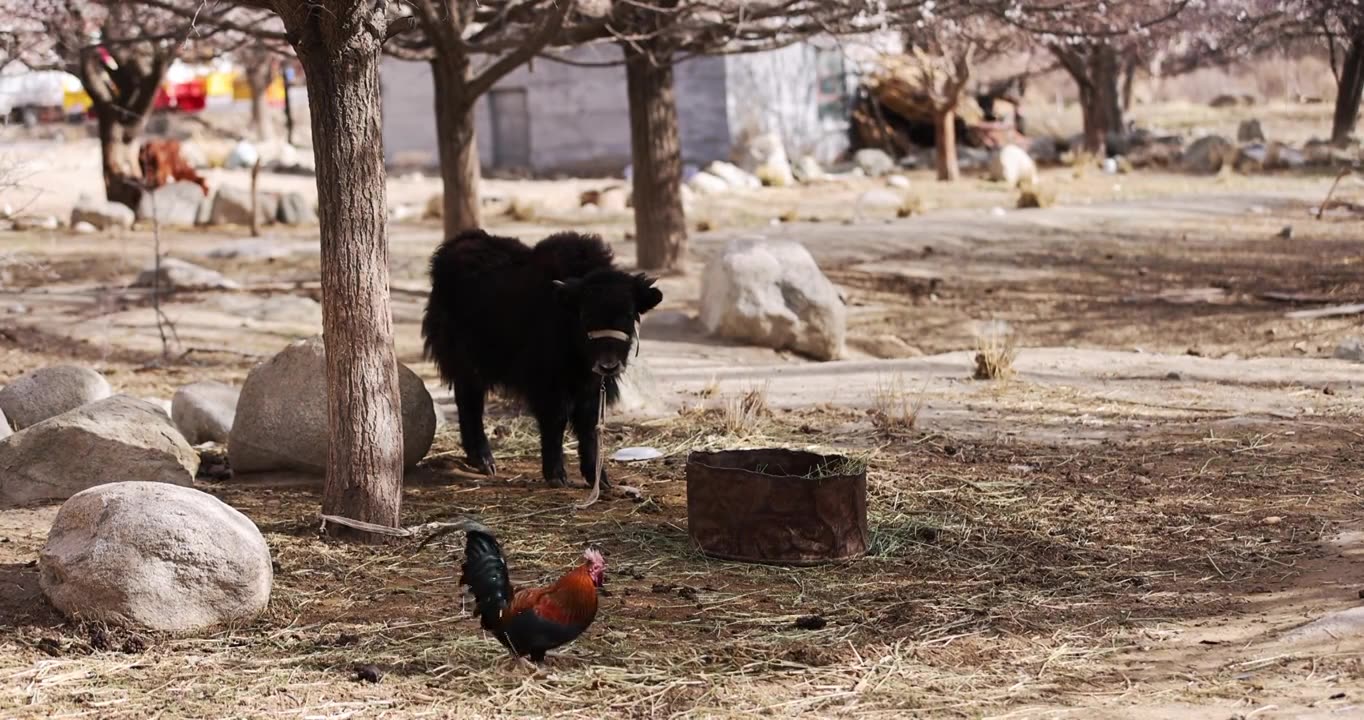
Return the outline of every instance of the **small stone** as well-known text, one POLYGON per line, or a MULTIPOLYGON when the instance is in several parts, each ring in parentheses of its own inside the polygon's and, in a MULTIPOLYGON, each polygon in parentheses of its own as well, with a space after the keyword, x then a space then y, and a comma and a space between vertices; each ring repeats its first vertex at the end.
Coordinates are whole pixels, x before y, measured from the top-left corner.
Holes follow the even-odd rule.
POLYGON ((886 178, 886 184, 890 187, 900 189, 905 189, 909 188, 911 184, 909 179, 903 175, 895 174, 886 178))
POLYGON ((1262 521, 1263 524, 1268 525, 1276 525, 1282 523, 1282 518, 1278 516, 1266 516, 1262 521))
POLYGON ((48 231, 57 230, 60 226, 60 222, 55 216, 24 216, 13 219, 14 229, 20 231, 29 231, 44 230, 48 231))
POLYGON ((1333 355, 1334 358, 1356 362, 1364 362, 1364 338, 1355 337, 1346 339, 1339 343, 1335 349, 1333 355))
POLYGON ((238 290, 242 286, 217 272, 185 261, 173 258, 163 258, 158 266, 154 264, 141 271, 132 287, 144 288, 159 287, 161 292, 216 290, 238 290))
POLYGON ((92 234, 97 232, 97 228, 91 223, 85 221, 81 221, 74 224, 72 227, 73 232, 77 234, 92 234))
POLYGON ((355 666, 356 679, 361 682, 374 683, 379 683, 383 676, 382 672, 377 666, 370 664, 355 666))
POLYGON ((1182 380, 1182 375, 1178 372, 1172 371, 1166 374, 1166 380, 1177 381, 1182 380))

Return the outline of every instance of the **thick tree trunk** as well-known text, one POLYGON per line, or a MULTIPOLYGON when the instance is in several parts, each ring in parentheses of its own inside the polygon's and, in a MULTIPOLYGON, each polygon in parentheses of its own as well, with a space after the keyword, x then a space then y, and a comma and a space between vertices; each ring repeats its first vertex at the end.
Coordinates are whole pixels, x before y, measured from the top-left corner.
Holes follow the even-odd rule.
POLYGON ((1084 150, 1102 157, 1105 153, 1109 133, 1122 133, 1124 128, 1123 93, 1121 89, 1122 69, 1115 50, 1109 45, 1100 44, 1081 51, 1053 48, 1053 52, 1076 83, 1078 89, 1083 122, 1084 150))
MULTIPOLYGON (((398 526, 402 492, 403 442, 390 301, 385 179, 379 98, 380 41, 357 21, 352 37, 332 35, 340 28, 316 29, 310 25, 295 48, 304 64, 313 131, 321 242, 321 273, 328 398, 329 451, 322 505, 323 513, 389 527, 398 526)), ((332 533, 374 541, 383 537, 328 524, 332 533)))
POLYGON ((475 132, 474 106, 476 99, 469 97, 466 87, 469 69, 467 62, 438 57, 431 62, 434 87, 438 153, 443 185, 443 224, 446 237, 450 237, 461 231, 481 227, 480 167, 475 132))
POLYGON ((117 119, 120 109, 108 106, 97 108, 96 112, 101 149, 102 169, 108 201, 121 203, 136 210, 142 193, 140 168, 137 151, 137 143, 143 123, 139 121, 129 124, 120 123, 117 119))
POLYGON ((640 268, 650 270, 680 270, 686 252, 687 234, 681 197, 682 155, 671 58, 654 58, 649 55, 625 44, 633 165, 633 198, 636 234, 637 261, 640 268))
POLYGON ((1348 145, 1357 125, 1361 103, 1361 96, 1364 92, 1364 31, 1353 37, 1341 68, 1334 111, 1331 137, 1333 146, 1344 147, 1348 145))
POLYGON ((950 182, 958 180, 960 175, 957 148, 956 131, 955 127, 956 115, 954 109, 935 114, 935 143, 937 176, 938 180, 950 182))

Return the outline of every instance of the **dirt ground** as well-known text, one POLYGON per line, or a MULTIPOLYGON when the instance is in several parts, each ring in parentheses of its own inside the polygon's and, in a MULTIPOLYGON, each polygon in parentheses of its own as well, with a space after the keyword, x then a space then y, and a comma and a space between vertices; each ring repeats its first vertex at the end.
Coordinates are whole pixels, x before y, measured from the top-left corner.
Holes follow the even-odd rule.
MULTIPOLYGON (((640 403, 608 419, 607 447, 656 446, 666 458, 611 470, 643 495, 572 511, 583 489, 551 490, 539 482, 535 434, 511 407, 495 406, 492 433, 502 477, 472 476, 449 424, 405 490, 404 521, 412 525, 473 514, 501 532, 517 582, 551 581, 591 542, 604 550, 610 567, 603 607, 593 628, 536 674, 508 664, 496 642, 480 633, 458 585, 459 542, 356 547, 319 538, 317 482, 285 477, 197 484, 245 512, 263 529, 277 564, 272 608, 256 622, 195 639, 149 636, 67 623, 43 603, 34 562, 56 507, 0 511, 0 717, 190 718, 651 717, 1339 718, 1364 716, 1364 623, 1350 618, 1364 591, 1363 365, 1331 358, 1340 341, 1361 335, 1360 315, 1299 320, 1292 312, 1363 301, 1364 220, 1346 209, 1311 218, 1332 178, 1321 176, 1197 177, 1152 173, 1118 176, 1047 170, 1060 207, 1014 212, 1011 192, 976 178, 946 190, 920 172, 908 176, 929 212, 906 220, 857 200, 882 185, 870 179, 698 200, 689 215, 714 229, 693 234, 689 272, 661 280, 666 302, 643 326, 640 403), (753 446, 816 447, 867 458, 872 554, 852 562, 799 570, 722 562, 700 555, 686 534, 685 460, 689 450, 753 446), (848 359, 828 364, 707 339, 695 323, 702 263, 729 239, 757 236, 802 241, 845 294, 850 308, 848 359), (1006 380, 971 379, 982 323, 1007 322, 1019 353, 1006 380), (354 667, 372 663, 384 673, 378 685, 357 681, 354 667), (767 411, 742 413, 742 395, 760 397, 767 411)), ((255 362, 319 328, 311 305, 276 300, 320 297, 315 229, 267 230, 270 258, 241 229, 165 233, 164 250, 237 279, 243 291, 177 294, 162 304, 175 329, 164 359, 149 296, 127 285, 152 256, 150 234, 7 233, 0 287, 0 381, 53 362, 83 362, 104 371, 118 392, 163 398, 194 379, 240 382, 255 362)), ((531 238, 568 226, 601 232, 629 265, 628 216, 577 209, 576 192, 609 181, 493 182, 490 196, 536 200, 517 220, 490 203, 490 227, 531 238)), ((419 350, 425 263, 441 232, 431 221, 392 226, 394 309, 400 358, 425 378, 447 416, 454 409, 419 350)), ((64 161, 51 160, 40 196, 56 209, 76 191, 56 179, 64 161)), ((431 180, 402 177, 390 189, 395 202, 424 204, 431 180)), ((1342 182, 1341 199, 1364 200, 1364 183, 1342 182)), ((311 179, 268 177, 266 187, 305 186, 311 179)))

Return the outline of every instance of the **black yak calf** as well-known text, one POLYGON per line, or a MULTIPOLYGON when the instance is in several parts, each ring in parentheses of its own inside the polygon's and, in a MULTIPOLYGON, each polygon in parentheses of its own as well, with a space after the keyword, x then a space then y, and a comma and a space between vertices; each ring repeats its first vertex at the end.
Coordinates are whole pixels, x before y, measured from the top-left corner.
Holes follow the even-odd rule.
POLYGON ((651 278, 614 269, 612 250, 597 236, 567 232, 553 235, 531 248, 516 239, 492 236, 481 230, 469 230, 446 240, 431 258, 431 290, 423 321, 426 356, 437 364, 441 378, 453 388, 458 411, 462 446, 470 463, 485 474, 495 474, 495 464, 483 423, 485 397, 489 388, 499 388, 521 398, 536 419, 540 434, 543 478, 554 487, 567 484, 562 447, 566 427, 570 422, 579 442, 580 471, 590 487, 598 459, 598 422, 603 384, 608 406, 618 399, 617 377, 625 370, 641 316, 663 300, 651 278))

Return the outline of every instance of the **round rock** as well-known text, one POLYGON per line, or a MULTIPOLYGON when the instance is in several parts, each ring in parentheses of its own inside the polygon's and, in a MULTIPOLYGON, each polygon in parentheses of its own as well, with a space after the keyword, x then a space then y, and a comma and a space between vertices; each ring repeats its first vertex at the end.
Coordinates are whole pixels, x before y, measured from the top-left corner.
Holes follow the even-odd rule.
POLYGON ((0 444, 0 508, 64 500, 88 488, 112 482, 147 481, 189 486, 199 467, 199 458, 160 408, 144 401, 121 395, 102 400, 52 418, 14 433, 0 444))
POLYGON ((35 370, 18 378, 0 390, 0 407, 17 431, 50 418, 111 396, 112 392, 107 380, 98 372, 81 366, 63 365, 35 370))
MULTIPOLYGON (((252 369, 242 387, 228 440, 229 457, 234 472, 245 473, 278 470, 289 470, 317 474, 324 474, 328 453, 327 391, 324 344, 320 336, 292 344, 275 356, 252 369)), ((436 414, 433 400, 420 378, 410 369, 400 363, 398 367, 405 467, 412 467, 429 452, 436 430, 436 414)))
POLYGON ((268 605, 273 577, 270 553, 263 536, 251 520, 213 496, 191 488, 149 482, 120 482, 92 488, 72 496, 60 509, 39 557, 41 587, 51 603, 68 618, 86 621, 99 621, 157 631, 192 632, 232 622, 249 621, 268 605))
POLYGON ((209 442, 226 443, 232 426, 238 402, 239 390, 229 385, 214 381, 206 381, 189 384, 176 391, 170 404, 170 417, 190 444, 209 442))

